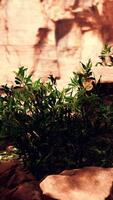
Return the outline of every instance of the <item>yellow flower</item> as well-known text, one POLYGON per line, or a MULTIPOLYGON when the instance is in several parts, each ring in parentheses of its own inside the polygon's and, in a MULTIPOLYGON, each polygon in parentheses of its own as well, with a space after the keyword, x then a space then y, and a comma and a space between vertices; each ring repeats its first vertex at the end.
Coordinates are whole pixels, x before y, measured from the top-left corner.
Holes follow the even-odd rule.
POLYGON ((93 84, 94 80, 90 79, 85 79, 87 80, 83 81, 83 83, 82 83, 84 88, 88 91, 92 90, 93 88, 93 84))

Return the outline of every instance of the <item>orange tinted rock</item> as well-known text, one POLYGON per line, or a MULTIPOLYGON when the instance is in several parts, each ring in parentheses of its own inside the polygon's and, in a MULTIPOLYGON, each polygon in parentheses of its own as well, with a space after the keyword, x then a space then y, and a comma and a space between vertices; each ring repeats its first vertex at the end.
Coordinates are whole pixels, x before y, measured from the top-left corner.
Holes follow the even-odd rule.
POLYGON ((38 182, 35 179, 30 173, 26 171, 18 161, 14 160, 10 161, 4 161, 0 162, 0 200, 42 200, 42 195, 40 190, 38 186, 38 182))
MULTIPOLYGON (((86 63, 89 58, 92 58, 94 65, 102 48, 105 43, 113 44, 113 28, 112 24, 113 12, 112 13, 113 5, 113 0, 89 0, 85 1, 81 0, 61 0, 57 1, 53 0, 35 0, 29 1, 23 0, 22 2, 17 0, 1 0, 0 3, 0 67, 0 80, 1 84, 9 83, 12 84, 14 79, 13 71, 17 71, 19 66, 23 66, 28 67, 29 73, 33 74, 34 80, 40 77, 45 81, 50 73, 60 79, 57 85, 61 87, 68 83, 73 71, 80 71, 80 60, 86 63)), ((109 79, 108 75, 107 79, 109 79)))
POLYGON ((47 176, 40 184, 41 189, 43 192, 43 194, 47 195, 53 198, 61 200, 76 200, 74 199, 81 200, 104 200, 109 196, 111 187, 112 187, 113 177, 113 168, 105 168, 93 167, 89 167, 87 168, 63 171, 61 174, 47 176))

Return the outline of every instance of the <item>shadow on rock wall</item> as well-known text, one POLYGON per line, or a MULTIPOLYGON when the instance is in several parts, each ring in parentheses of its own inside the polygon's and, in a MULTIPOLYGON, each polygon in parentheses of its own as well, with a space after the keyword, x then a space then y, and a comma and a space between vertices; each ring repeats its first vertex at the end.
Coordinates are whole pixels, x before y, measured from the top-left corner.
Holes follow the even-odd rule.
POLYGON ((27 2, 24 0, 22 2, 5 0, 0 0, 0 64, 1 68, 0 81, 1 83, 5 82, 9 82, 13 79, 13 75, 12 71, 15 71, 19 66, 23 65, 28 67, 30 72, 32 73, 35 79, 40 77, 46 79, 50 73, 55 76, 59 79, 61 79, 61 83, 64 85, 71 75, 73 71, 76 71, 80 69, 80 60, 86 62, 87 59, 92 58, 93 61, 97 60, 100 51, 105 43, 113 44, 113 27, 112 23, 113 15, 113 1, 109 0, 88 0, 90 1, 74 0, 68 1, 60 0, 57 2, 45 0, 41 1, 37 0, 38 1, 33 0, 29 2, 27 2))

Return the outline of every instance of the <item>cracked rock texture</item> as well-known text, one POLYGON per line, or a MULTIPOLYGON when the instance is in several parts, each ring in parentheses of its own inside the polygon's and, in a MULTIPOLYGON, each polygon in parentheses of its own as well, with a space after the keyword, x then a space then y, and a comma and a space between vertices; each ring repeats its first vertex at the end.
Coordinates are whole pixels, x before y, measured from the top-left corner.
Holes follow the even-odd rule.
POLYGON ((113 44, 113 25, 112 21, 113 17, 113 0, 31 0, 0 0, 0 80, 1 84, 8 83, 14 80, 14 76, 13 71, 16 71, 19 66, 24 66, 29 68, 29 72, 33 74, 34 80, 40 77, 46 80, 49 74, 52 74, 58 78, 59 86, 64 85, 68 82, 72 72, 80 70, 80 60, 86 63, 89 57, 95 63, 102 48, 104 43, 113 44))

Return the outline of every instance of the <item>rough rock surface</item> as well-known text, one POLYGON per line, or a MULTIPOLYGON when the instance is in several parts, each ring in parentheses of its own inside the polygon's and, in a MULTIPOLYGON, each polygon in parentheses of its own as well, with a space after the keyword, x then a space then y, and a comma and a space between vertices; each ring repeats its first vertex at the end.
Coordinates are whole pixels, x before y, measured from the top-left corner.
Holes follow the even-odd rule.
POLYGON ((40 186, 44 194, 53 198, 60 200, 113 200, 113 187, 112 189, 113 181, 113 168, 109 168, 91 167, 87 167, 87 168, 63 171, 61 174, 47 176, 40 184, 40 186))
POLYGON ((113 168, 88 167, 88 168, 70 170, 66 170, 61 173, 57 175, 52 175, 48 176, 42 180, 40 184, 40 189, 38 183, 32 175, 22 167, 22 165, 16 160, 8 161, 1 161, 0 164, 0 200, 76 200, 74 199, 81 200, 113 200, 113 168))
POLYGON ((11 160, 13 161, 4 161, 0 162, 0 200, 42 200, 42 195, 37 182, 33 176, 29 173, 23 169, 23 168, 18 161, 11 160))
POLYGON ((95 63, 104 43, 113 43, 113 23, 112 25, 113 13, 112 11, 113 7, 113 0, 43 0, 21 0, 23 1, 15 0, 0 0, 0 83, 12 83, 14 76, 13 71, 17 70, 18 67, 23 65, 29 68, 29 72, 33 74, 34 78, 42 77, 45 81, 49 74, 53 74, 55 76, 60 79, 59 84, 66 84, 73 71, 80 70, 80 60, 86 62, 88 58, 92 58, 93 62, 95 63))

